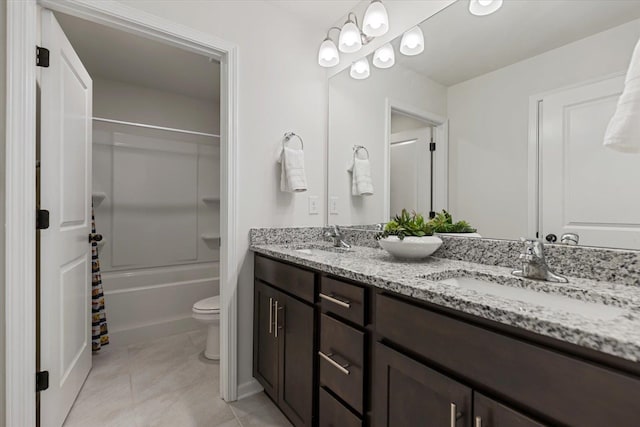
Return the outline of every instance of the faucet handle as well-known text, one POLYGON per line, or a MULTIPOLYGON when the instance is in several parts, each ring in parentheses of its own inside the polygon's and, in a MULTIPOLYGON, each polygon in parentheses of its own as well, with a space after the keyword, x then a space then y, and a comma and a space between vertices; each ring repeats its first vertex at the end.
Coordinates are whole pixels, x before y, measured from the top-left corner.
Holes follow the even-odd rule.
POLYGON ((534 255, 544 260, 544 248, 542 243, 539 239, 527 238, 521 237, 520 241, 524 243, 524 249, 521 255, 534 255))

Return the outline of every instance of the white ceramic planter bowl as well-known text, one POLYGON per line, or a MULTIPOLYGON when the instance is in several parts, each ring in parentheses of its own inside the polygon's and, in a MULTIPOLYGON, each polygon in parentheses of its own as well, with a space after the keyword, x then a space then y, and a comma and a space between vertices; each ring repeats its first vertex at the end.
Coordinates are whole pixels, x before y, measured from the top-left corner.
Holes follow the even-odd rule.
POLYGON ((475 232, 473 233, 434 233, 437 235, 447 236, 458 237, 480 238, 482 237, 479 233, 475 232))
POLYGON ((428 257, 436 251, 442 244, 442 240, 439 238, 434 236, 416 237, 405 237, 402 241, 396 236, 389 236, 379 240, 380 246, 395 257, 403 259, 420 259, 428 257))

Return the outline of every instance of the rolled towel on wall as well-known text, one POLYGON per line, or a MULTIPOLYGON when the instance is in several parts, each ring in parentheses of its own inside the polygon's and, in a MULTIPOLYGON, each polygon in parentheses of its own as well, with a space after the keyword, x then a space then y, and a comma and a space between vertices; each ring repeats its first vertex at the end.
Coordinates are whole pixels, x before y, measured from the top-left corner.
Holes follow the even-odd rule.
MULTIPOLYGON (((305 169, 304 154, 303 149, 295 149, 287 147, 285 144, 292 136, 298 136, 292 133, 286 133, 279 161, 281 164, 281 182, 280 187, 282 192, 302 192, 307 191, 307 185, 305 169)), ((302 139, 300 138, 301 145, 303 146, 302 139)))
POLYGON ((368 152, 365 147, 355 145, 353 159, 352 163, 348 169, 348 171, 352 173, 352 196, 364 196, 373 195, 374 190, 373 188, 371 174, 371 168, 369 160, 368 152), (358 153, 360 149, 364 149, 367 153, 367 157, 363 159, 358 157, 358 153))
POLYGON ((628 153, 640 153, 640 39, 635 47, 627 74, 625 80, 625 86, 618 102, 616 110, 605 132, 604 145, 617 151, 628 153))

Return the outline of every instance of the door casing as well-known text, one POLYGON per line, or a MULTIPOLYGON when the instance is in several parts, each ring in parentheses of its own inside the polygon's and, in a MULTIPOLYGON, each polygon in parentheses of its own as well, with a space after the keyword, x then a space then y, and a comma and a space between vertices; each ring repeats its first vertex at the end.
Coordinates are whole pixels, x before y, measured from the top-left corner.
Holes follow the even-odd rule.
POLYGON ((146 37, 219 60, 221 64, 221 234, 222 240, 220 282, 221 310, 221 397, 227 401, 237 400, 237 303, 238 257, 236 246, 237 225, 236 220, 238 171, 237 136, 238 48, 235 44, 152 15, 118 2, 92 2, 88 0, 24 0, 7 2, 7 72, 6 76, 7 98, 6 133, 5 193, 6 197, 6 241, 5 265, 6 303, 5 343, 6 347, 5 374, 6 379, 5 424, 11 426, 35 427, 36 418, 35 394, 36 316, 35 295, 36 291, 35 168, 36 79, 35 50, 38 28, 37 5, 72 15, 86 20, 146 37))

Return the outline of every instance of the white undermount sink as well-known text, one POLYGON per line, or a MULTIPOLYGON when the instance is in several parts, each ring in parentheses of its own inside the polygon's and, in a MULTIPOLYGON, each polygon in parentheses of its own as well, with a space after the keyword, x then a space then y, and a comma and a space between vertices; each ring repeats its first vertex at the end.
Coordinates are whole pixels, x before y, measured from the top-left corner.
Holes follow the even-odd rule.
POLYGON ((457 287, 518 302, 524 302, 541 306, 557 311, 581 315, 588 318, 596 320, 611 320, 627 313, 626 309, 601 303, 586 301, 562 295, 504 284, 497 283, 473 277, 460 276, 437 281, 439 283, 457 287))
POLYGON ((350 248, 346 248, 329 246, 322 245, 318 244, 319 245, 311 245, 300 248, 295 249, 297 252, 308 255, 323 255, 339 253, 341 254, 350 252, 351 250, 350 248))

